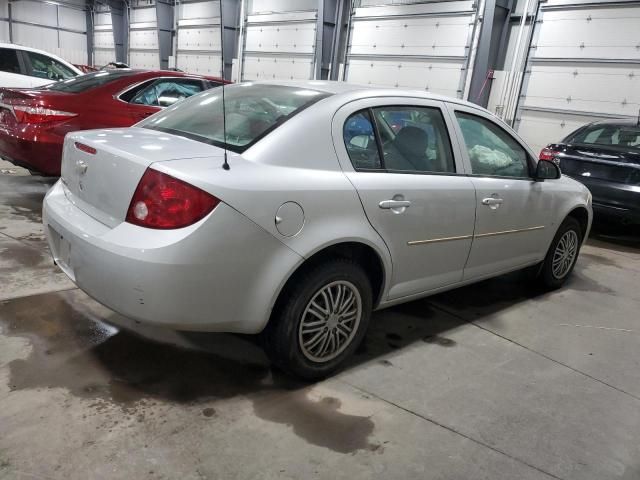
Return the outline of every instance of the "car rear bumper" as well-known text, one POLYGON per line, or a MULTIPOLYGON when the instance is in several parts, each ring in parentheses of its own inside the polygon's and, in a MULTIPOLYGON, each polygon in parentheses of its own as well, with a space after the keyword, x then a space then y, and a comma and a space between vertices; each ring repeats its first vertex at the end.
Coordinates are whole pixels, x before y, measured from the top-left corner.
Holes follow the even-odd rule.
POLYGON ((640 185, 629 185, 584 177, 583 176, 571 177, 584 184, 592 192, 594 217, 596 220, 605 218, 612 219, 625 223, 634 224, 640 224, 640 185))
POLYGON ((288 272, 301 262, 301 258, 276 238, 222 202, 208 217, 191 226, 176 230, 151 230, 126 223, 110 228, 85 213, 68 199, 63 185, 60 180, 44 198, 43 221, 54 260, 78 286, 97 301, 123 315, 143 323, 180 330, 256 333, 262 330, 270 315, 271 308, 288 272))
POLYGON ((47 175, 60 176, 62 148, 64 138, 49 132, 34 133, 31 129, 26 132, 12 131, 0 129, 0 156, 16 165, 40 172, 47 175))

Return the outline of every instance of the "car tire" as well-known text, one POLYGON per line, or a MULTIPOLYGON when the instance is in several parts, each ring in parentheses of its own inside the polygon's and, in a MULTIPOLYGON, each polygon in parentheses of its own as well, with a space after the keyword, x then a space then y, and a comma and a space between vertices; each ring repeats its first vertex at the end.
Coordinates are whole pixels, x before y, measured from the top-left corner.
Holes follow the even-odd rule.
POLYGON ((370 282, 363 268, 349 259, 337 258, 317 265, 296 276, 281 294, 267 326, 262 334, 263 346, 271 361, 287 373, 307 381, 321 379, 335 372, 354 352, 365 337, 372 311, 372 290, 370 282))
POLYGON ((571 217, 567 217, 560 226, 550 246, 546 256, 539 270, 538 278, 544 286, 550 289, 557 289, 563 285, 572 272, 577 260, 582 242, 582 230, 578 221, 571 217))

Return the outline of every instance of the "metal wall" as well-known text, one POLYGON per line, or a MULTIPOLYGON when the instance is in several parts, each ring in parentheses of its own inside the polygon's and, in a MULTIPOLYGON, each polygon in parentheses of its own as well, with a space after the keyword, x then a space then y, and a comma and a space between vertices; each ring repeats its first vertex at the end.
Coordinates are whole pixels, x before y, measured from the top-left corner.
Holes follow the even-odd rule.
POLYGON ((243 37, 241 75, 241 80, 302 79, 313 79, 314 75, 318 5, 318 0, 255 0, 247 2, 243 27, 243 37))
POLYGON ((220 0, 213 1, 182 1, 176 7, 177 23, 176 44, 176 67, 191 73, 220 76, 222 65, 221 32, 220 0))
POLYGON ((473 0, 445 1, 400 4, 396 1, 383 1, 360 0, 359 5, 352 11, 346 60, 343 78, 349 82, 397 87, 409 87, 460 98, 464 96, 477 22, 478 6, 473 0))
POLYGON ((597 2, 582 2, 562 0, 550 0, 540 4, 534 30, 516 118, 516 126, 523 137, 537 150, 551 142, 559 140, 576 128, 590 121, 604 118, 629 117, 637 118, 640 106, 640 2, 635 1, 597 2))
POLYGON ((87 64, 88 60, 87 39, 87 20, 84 2, 70 3, 66 6, 36 1, 23 0, 9 4, 8 0, 1 0, 0 5, 0 39, 4 42, 11 42, 44 50, 57 55, 73 63, 87 64), (9 17, 12 21, 9 29, 9 17))

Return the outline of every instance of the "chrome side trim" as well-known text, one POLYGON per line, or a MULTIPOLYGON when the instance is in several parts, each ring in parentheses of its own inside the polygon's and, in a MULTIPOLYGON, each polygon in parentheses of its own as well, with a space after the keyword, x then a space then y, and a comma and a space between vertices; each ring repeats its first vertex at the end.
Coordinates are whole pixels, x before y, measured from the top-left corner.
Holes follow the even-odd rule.
POLYGON ((507 230, 503 231, 493 232, 478 234, 474 235, 474 238, 478 238, 494 236, 531 231, 544 229, 544 226, 534 226, 536 227, 531 227, 520 229, 507 230))
POLYGON ((509 230, 471 235, 469 235, 437 238, 431 239, 408 241, 407 245, 411 246, 418 245, 442 242, 450 241, 461 240, 472 238, 478 238, 495 236, 502 235, 525 232, 531 231, 540 230, 545 228, 545 226, 535 226, 526 228, 509 230))
POLYGON ((424 244, 441 242, 458 240, 469 239, 473 237, 473 235, 464 235, 462 236, 446 237, 430 239, 422 240, 408 241, 407 244, 411 246, 424 244))

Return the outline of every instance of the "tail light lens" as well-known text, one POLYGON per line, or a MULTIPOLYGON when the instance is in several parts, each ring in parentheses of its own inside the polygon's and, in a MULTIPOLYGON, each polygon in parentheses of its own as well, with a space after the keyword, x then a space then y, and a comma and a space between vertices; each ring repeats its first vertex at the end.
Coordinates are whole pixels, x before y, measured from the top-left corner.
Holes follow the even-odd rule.
POLYGON ((132 224, 148 228, 159 229, 175 229, 188 226, 202 219, 220 203, 219 199, 200 189, 181 180, 155 170, 148 168, 141 179, 132 198, 126 217, 126 221, 132 224))
POLYGON ((13 106, 14 115, 19 123, 40 124, 67 120, 75 116, 77 114, 48 108, 41 106, 17 105, 13 106))
POLYGON ((554 160, 556 156, 559 152, 552 149, 548 147, 544 147, 541 151, 539 155, 539 160, 541 160, 554 161, 554 160))

